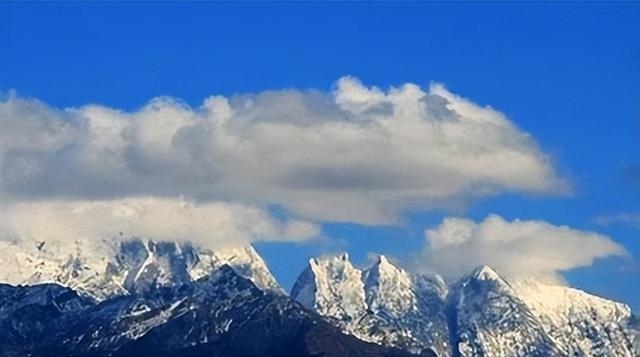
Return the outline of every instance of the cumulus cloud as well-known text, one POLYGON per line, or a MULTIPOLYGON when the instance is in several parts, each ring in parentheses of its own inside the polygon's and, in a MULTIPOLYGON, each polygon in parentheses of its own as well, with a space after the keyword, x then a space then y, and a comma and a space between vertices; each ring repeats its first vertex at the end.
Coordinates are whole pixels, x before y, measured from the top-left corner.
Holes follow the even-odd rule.
POLYGON ((192 108, 173 98, 156 98, 138 110, 129 112, 97 105, 63 109, 52 108, 40 102, 11 95, 0 103, 0 197, 6 202, 52 200, 76 201, 89 200, 109 200, 127 197, 184 197, 197 202, 230 201, 257 207, 274 205, 282 207, 295 216, 316 221, 335 221, 377 224, 394 223, 404 211, 457 206, 479 197, 509 192, 532 194, 556 194, 567 189, 567 183, 557 175, 550 159, 538 146, 532 137, 518 128, 496 109, 480 106, 434 83, 428 90, 410 83, 385 90, 366 86, 352 76, 337 80, 334 92, 286 90, 207 98, 199 108, 192 108))
POLYGON ((424 231, 427 244, 418 261, 421 268, 428 268, 444 274, 447 278, 453 279, 471 271, 474 267, 485 264, 493 267, 504 274, 515 277, 531 277, 552 282, 562 282, 561 272, 580 267, 591 265, 596 259, 615 256, 627 256, 625 249, 616 243, 608 236, 592 232, 578 230, 563 226, 556 226, 546 222, 537 220, 525 221, 518 220, 508 221, 497 215, 489 215, 484 221, 476 222, 468 219, 454 218, 446 218, 438 227, 424 231))
POLYGON ((264 210, 247 206, 222 202, 196 203, 180 198, 132 198, 96 201, 44 201, 15 203, 5 208, 3 214, 3 234, 5 238, 38 241, 70 241, 103 238, 126 239, 130 237, 140 237, 151 238, 162 241, 187 241, 208 247, 222 246, 228 244, 247 244, 257 240, 287 240, 294 241, 312 238, 319 234, 318 227, 308 222, 299 220, 282 221, 273 219, 264 210))

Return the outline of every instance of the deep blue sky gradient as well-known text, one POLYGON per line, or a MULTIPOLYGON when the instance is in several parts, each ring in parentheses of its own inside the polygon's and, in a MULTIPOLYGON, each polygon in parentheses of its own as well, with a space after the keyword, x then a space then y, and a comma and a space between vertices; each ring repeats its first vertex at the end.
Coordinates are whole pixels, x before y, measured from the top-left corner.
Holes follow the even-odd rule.
MULTIPOLYGON (((538 219, 610 235, 633 254, 629 262, 607 261, 565 274, 572 285, 631 304, 635 311, 640 311, 640 236, 639 226, 612 225, 604 228, 593 223, 596 215, 640 212, 640 182, 637 176, 640 165, 640 47, 638 3, 328 3, 25 3, 1 2, 0 7, 0 93, 14 89, 22 96, 37 98, 59 108, 97 103, 128 110, 140 107, 153 97, 169 94, 197 107, 210 94, 225 95, 291 87, 329 89, 338 77, 351 74, 366 83, 384 88, 410 81, 424 86, 435 80, 479 104, 495 107, 536 138, 545 152, 552 154, 561 173, 570 178, 575 190, 569 197, 528 197, 508 195, 474 203, 461 215, 479 220, 494 212, 507 218, 538 219)), ((350 251, 356 263, 366 263, 368 252, 380 252, 402 258, 423 247, 423 230, 452 212, 419 212, 407 217, 404 227, 367 227, 335 223, 322 227, 331 239, 305 244, 258 244, 258 248, 284 286, 288 288, 311 255, 343 249, 350 251)))

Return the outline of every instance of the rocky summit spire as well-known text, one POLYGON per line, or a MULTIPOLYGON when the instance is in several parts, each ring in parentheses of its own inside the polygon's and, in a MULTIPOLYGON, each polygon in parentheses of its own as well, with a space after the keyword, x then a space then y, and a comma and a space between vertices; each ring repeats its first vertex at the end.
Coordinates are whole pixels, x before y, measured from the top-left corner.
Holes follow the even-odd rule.
POLYGON ((470 275, 472 277, 479 280, 503 280, 497 272, 493 269, 487 265, 482 265, 477 267, 476 267, 470 275))
POLYGON ((363 284, 361 278, 362 273, 351 264, 347 252, 336 255, 310 259, 309 265, 299 277, 293 287, 291 293, 291 297, 297 300, 307 307, 314 309, 323 315, 347 321, 355 319, 362 315, 365 310, 363 284))
POLYGON ((205 274, 212 269, 206 266, 217 267, 221 265, 226 264, 233 268, 238 274, 252 281, 260 289, 284 294, 284 290, 279 285, 262 258, 250 244, 243 246, 230 246, 215 250, 216 251, 207 250, 199 252, 200 264, 195 266, 192 270, 192 274, 194 278, 200 275, 205 274))
POLYGON ((395 346, 417 353, 431 349, 437 351, 439 355, 448 355, 448 337, 446 319, 441 313, 444 309, 444 300, 432 291, 440 291, 442 287, 432 288, 428 279, 420 279, 416 282, 413 275, 393 264, 383 255, 378 256, 374 264, 364 270, 357 269, 350 263, 345 253, 334 256, 311 259, 309 265, 298 279, 292 290, 291 297, 324 316, 330 317, 334 321, 346 332, 367 341, 385 345, 395 346))

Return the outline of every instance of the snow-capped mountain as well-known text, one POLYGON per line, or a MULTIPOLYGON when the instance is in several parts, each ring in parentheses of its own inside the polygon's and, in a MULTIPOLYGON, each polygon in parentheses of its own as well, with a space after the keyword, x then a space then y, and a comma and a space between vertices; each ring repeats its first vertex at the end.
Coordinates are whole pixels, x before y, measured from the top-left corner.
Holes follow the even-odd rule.
POLYGON ((464 278, 453 287, 449 297, 451 338, 454 357, 461 356, 467 357, 502 356, 524 357, 561 356, 560 350, 556 348, 554 341, 547 336, 534 315, 529 311, 524 303, 513 294, 507 282, 488 266, 482 266, 473 271, 470 275, 464 278))
POLYGON ((428 276, 411 274, 393 265, 383 255, 369 268, 361 271, 350 263, 346 254, 335 256, 312 259, 293 287, 291 296, 306 306, 314 309, 345 331, 364 340, 414 351, 434 350, 439 356, 470 357, 592 356, 631 357, 640 356, 634 319, 626 305, 606 300, 572 288, 547 285, 530 280, 506 279, 489 267, 483 265, 448 287, 438 275, 428 276))
POLYGON ((439 354, 446 355, 448 351, 448 339, 447 322, 443 302, 448 289, 443 279, 437 275, 422 275, 410 274, 406 271, 390 263, 385 256, 380 255, 376 263, 363 271, 363 277, 367 306, 370 313, 376 317, 374 321, 379 321, 386 325, 387 329, 370 328, 377 337, 376 341, 387 345, 398 346, 413 352, 423 351, 427 348, 435 351, 439 354))
POLYGON ((356 320, 366 313, 364 286, 362 280, 362 272, 354 267, 349 261, 347 252, 333 257, 311 259, 307 268, 301 275, 293 287, 291 296, 306 307, 314 309, 324 316, 331 317, 346 323, 356 320))
POLYGON ((454 337, 459 341, 458 348, 461 356, 599 356, 633 357, 640 354, 634 345, 635 335, 629 328, 632 317, 629 306, 594 296, 579 290, 562 286, 552 286, 529 280, 505 279, 489 267, 484 266, 477 269, 471 274, 459 281, 452 290, 449 301, 455 327, 454 337))
POLYGON ((384 256, 380 256, 375 264, 363 271, 352 266, 346 253, 335 256, 311 259, 308 266, 293 286, 291 296, 309 308, 314 309, 347 332, 363 340, 401 348, 415 353, 429 349, 441 355, 449 355, 447 321, 444 311, 447 288, 443 280, 438 276, 411 275, 405 271, 391 264, 384 256))
POLYGON ((293 287, 290 299, 282 290, 261 258, 251 246, 206 250, 187 243, 156 242, 138 238, 116 241, 40 242, 0 241, 0 280, 8 284, 0 284, 0 356, 175 356, 353 356, 407 356, 412 353, 428 356, 481 357, 638 357, 640 323, 627 306, 566 287, 545 285, 535 281, 506 278, 487 266, 480 267, 449 286, 437 275, 412 274, 396 266, 382 255, 367 269, 359 269, 350 262, 347 254, 311 259, 293 287))
POLYGON ((283 294, 259 287, 227 264, 223 264, 207 275, 178 286, 174 284, 148 285, 149 289, 133 290, 128 294, 107 298, 100 302, 78 294, 70 288, 55 284, 24 286, 0 285, 0 356, 80 357, 169 356, 218 356, 260 357, 267 356, 300 357, 313 356, 342 357, 346 356, 391 357, 410 357, 408 352, 364 342, 346 334, 283 294))
POLYGON ((12 284, 56 283, 72 288, 82 294, 100 301, 117 296, 131 294, 140 294, 162 286, 175 286, 194 281, 211 273, 226 263, 242 276, 248 278, 260 288, 284 293, 262 259, 251 246, 233 247, 225 247, 215 251, 199 248, 187 243, 159 242, 136 238, 126 240, 110 241, 79 240, 72 243, 61 241, 40 242, 36 241, 0 241, 0 281, 12 284))

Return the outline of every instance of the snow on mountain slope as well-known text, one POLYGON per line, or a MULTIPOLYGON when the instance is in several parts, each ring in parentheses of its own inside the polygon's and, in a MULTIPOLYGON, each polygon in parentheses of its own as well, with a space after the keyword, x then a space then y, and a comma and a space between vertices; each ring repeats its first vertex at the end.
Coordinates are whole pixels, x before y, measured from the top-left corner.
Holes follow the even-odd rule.
POLYGON ((186 356, 303 357, 321 356, 332 357, 411 357, 408 352, 368 343, 344 334, 337 328, 284 295, 261 290, 226 264, 211 273, 176 290, 158 286, 153 294, 117 296, 98 303, 79 296, 71 289, 54 284, 27 286, 15 286, 0 284, 0 357, 28 356, 53 357, 64 356, 75 357, 186 356))
POLYGON ((116 296, 127 293, 121 281, 115 279, 110 269, 117 252, 117 247, 107 242, 88 241, 62 242, 47 242, 22 240, 16 241, 10 241, 0 240, 0 264, 3 268, 0 272, 0 281, 12 284, 21 284, 56 283, 76 289, 81 292, 100 300, 108 296, 116 296))
POLYGON ((196 280, 214 271, 224 264, 228 264, 241 275, 251 280, 260 288, 279 292, 283 292, 264 262, 252 247, 233 247, 223 248, 215 252, 198 248, 188 243, 158 242, 135 238, 122 241, 111 241, 79 240, 72 243, 59 241, 40 242, 34 241, 8 241, 0 240, 0 264, 4 267, 0 271, 0 281, 16 284, 57 283, 72 288, 99 301, 112 297, 129 294, 143 294, 159 286, 173 286, 196 280))
POLYGON ((382 255, 378 257, 377 262, 364 271, 363 278, 365 284, 366 300, 369 309, 375 313, 380 312, 391 317, 398 317, 409 312, 417 309, 417 298, 412 291, 412 280, 408 273, 394 266, 382 255))
POLYGON ((529 280, 506 279, 488 266, 481 266, 448 288, 439 276, 413 275, 395 266, 382 256, 370 267, 361 271, 350 263, 346 254, 336 256, 312 259, 309 266, 296 281, 291 296, 326 317, 344 331, 364 340, 416 352, 430 348, 440 356, 469 357, 588 357, 640 357, 635 329, 631 328, 632 315, 626 305, 600 298, 572 288, 546 285, 529 280))
POLYGON ((365 311, 365 298, 363 282, 361 278, 362 272, 349 263, 348 254, 344 253, 336 256, 310 259, 308 266, 293 286, 291 296, 300 302, 304 306, 315 310, 324 316, 331 317, 347 323, 361 317, 365 311))
POLYGON ((554 342, 545 334, 537 319, 515 295, 508 282, 487 266, 482 266, 473 271, 470 275, 460 280, 452 289, 449 297, 451 342, 454 348, 453 357, 543 357, 562 356, 557 349, 554 342))
POLYGON ((413 275, 389 262, 384 256, 380 255, 375 263, 364 271, 363 276, 368 309, 373 314, 380 325, 386 327, 381 329, 369 328, 368 333, 375 338, 375 342, 400 347, 413 352, 419 352, 429 347, 440 356, 449 355, 447 319, 445 313, 445 299, 448 288, 440 276, 413 275))
POLYGON ((449 298, 451 320, 452 340, 457 342, 458 349, 453 356, 478 357, 527 357, 531 356, 612 357, 632 357, 640 355, 634 340, 634 334, 629 328, 631 313, 628 306, 591 295, 579 290, 561 286, 552 286, 529 280, 505 279, 486 265, 477 269, 470 275, 460 280, 452 291, 449 298))
POLYGON ((224 264, 228 264, 240 275, 251 280, 259 289, 283 293, 284 292, 272 274, 263 260, 251 245, 245 246, 227 247, 216 251, 206 250, 198 250, 199 261, 190 269, 190 275, 194 281, 208 274, 213 270, 224 264))
POLYGON ((552 286, 529 280, 514 280, 511 284, 514 292, 538 319, 546 333, 557 342, 563 353, 572 356, 589 356, 600 357, 609 356, 630 357, 634 356, 633 338, 625 329, 631 318, 630 308, 626 305, 601 298, 576 289, 560 286, 552 286))
MULTIPOLYGON (((352 265, 347 254, 313 259, 292 288, 291 297, 317 312, 342 331, 366 341, 414 352, 435 351, 439 356, 470 357, 639 357, 639 320, 632 315, 628 307, 572 288, 546 285, 530 280, 506 279, 489 267, 481 266, 449 287, 438 275, 416 275, 397 267, 382 256, 369 268, 361 270, 352 265)), ((16 284, 57 283, 80 292, 80 296, 52 284, 33 286, 26 290, 19 287, 0 289, 0 301, 8 310, 21 313, 10 318, 17 323, 4 326, 7 333, 20 341, 21 335, 33 330, 28 322, 34 319, 40 327, 43 319, 71 311, 80 314, 68 320, 70 324, 84 314, 84 309, 98 301, 107 302, 96 317, 114 324, 112 330, 100 330, 100 320, 90 321, 98 337, 87 337, 87 349, 105 333, 100 343, 106 346, 137 338, 186 312, 203 297, 216 306, 217 300, 227 295, 220 312, 233 307, 247 297, 240 292, 228 291, 218 278, 222 271, 233 272, 225 281, 237 281, 235 275, 247 279, 261 291, 268 291, 287 299, 264 262, 252 247, 232 247, 213 251, 199 248, 186 243, 157 242, 141 239, 130 239, 122 241, 78 241, 74 242, 0 241, 0 281, 16 284), (20 306, 4 303, 19 297, 35 313, 45 317, 32 316, 20 306)), ((212 328, 222 331, 233 323, 223 319, 212 328)), ((74 339, 85 334, 73 330, 74 339)), ((228 286, 244 286, 236 282, 228 286)))
POLYGON ((418 352, 431 348, 440 355, 448 355, 448 337, 443 298, 446 294, 446 286, 441 278, 415 277, 390 263, 384 256, 380 256, 377 262, 362 272, 350 263, 345 253, 337 256, 311 259, 309 266, 300 276, 294 285, 291 296, 307 307, 312 308, 335 323, 345 331, 366 341, 397 347, 414 352, 418 352))

